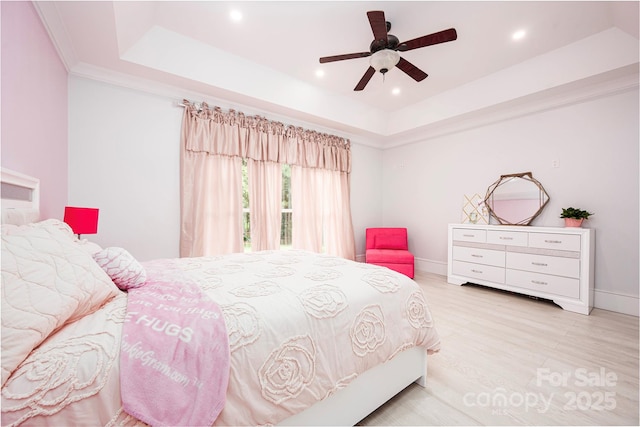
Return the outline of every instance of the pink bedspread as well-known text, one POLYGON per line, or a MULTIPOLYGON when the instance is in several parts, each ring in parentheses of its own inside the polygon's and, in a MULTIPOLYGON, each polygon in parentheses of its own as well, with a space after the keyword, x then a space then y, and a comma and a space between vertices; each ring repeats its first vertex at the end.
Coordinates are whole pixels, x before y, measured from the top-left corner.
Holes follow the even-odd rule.
POLYGON ((229 348, 227 331, 220 308, 169 259, 145 264, 148 279, 142 287, 129 289, 127 312, 123 328, 120 356, 120 374, 123 409, 128 413, 149 424, 156 426, 211 426, 224 407, 229 375, 229 348))
MULTIPOLYGON (((410 347, 419 346, 430 352, 439 351, 440 340, 424 295, 418 284, 402 274, 374 265, 354 262, 330 256, 293 251, 269 251, 213 257, 175 259, 169 264, 180 280, 193 282, 221 308, 226 327, 231 361, 225 407, 214 421, 213 426, 246 425, 275 425, 343 389, 362 373, 391 359, 410 347)), ((139 339, 126 330, 137 317, 126 313, 139 311, 127 302, 135 296, 123 292, 95 312, 65 326, 48 337, 11 375, 1 391, 2 426, 34 425, 54 427, 67 426, 144 427, 143 423, 123 410, 120 379, 127 381, 131 376, 141 379, 151 402, 167 398, 183 400, 183 395, 195 387, 168 379, 167 386, 145 384, 147 373, 119 374, 127 358, 120 359, 122 336, 126 334, 130 349, 139 339)), ((183 314, 165 319, 185 329, 187 319, 206 321, 201 317, 183 314)), ((143 263, 149 278, 157 280, 160 264, 143 263)), ((199 391, 194 399, 207 399, 206 407, 219 406, 207 392, 199 391)), ((161 301, 156 301, 154 311, 159 314, 161 301)), ((174 425, 197 424, 178 421, 174 425)))

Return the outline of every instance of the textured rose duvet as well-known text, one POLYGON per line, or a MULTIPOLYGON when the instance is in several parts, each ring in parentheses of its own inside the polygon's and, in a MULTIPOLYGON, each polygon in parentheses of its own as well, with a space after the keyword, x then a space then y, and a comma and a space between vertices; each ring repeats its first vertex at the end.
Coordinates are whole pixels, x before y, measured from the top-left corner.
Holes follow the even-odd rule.
MULTIPOLYGON (((362 372, 392 358, 401 351, 414 346, 424 346, 430 353, 439 349, 439 339, 423 294, 416 283, 402 275, 384 268, 302 251, 269 251, 220 257, 186 258, 169 261, 193 280, 222 309, 230 350, 230 373, 225 405, 214 425, 256 425, 275 424, 303 410, 347 385, 362 372)), ((119 292, 96 311, 69 322, 49 335, 10 375, 2 387, 2 425, 75 425, 134 425, 142 423, 122 410, 119 361, 123 325, 127 310, 127 293, 119 292)), ((157 270, 164 261, 155 261, 143 265, 157 270)))

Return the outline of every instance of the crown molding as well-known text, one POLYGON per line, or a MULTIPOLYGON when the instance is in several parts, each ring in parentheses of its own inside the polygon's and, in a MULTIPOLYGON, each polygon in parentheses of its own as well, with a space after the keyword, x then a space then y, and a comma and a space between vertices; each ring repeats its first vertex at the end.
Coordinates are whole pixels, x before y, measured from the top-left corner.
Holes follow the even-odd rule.
POLYGON ((78 62, 78 58, 64 24, 57 8, 55 1, 33 1, 32 3, 60 58, 67 71, 70 72, 74 65, 78 62))
POLYGON ((229 98, 207 95, 204 91, 190 90, 79 62, 71 71, 72 75, 171 99, 177 107, 182 99, 201 100, 226 108, 235 109, 253 115, 258 115, 304 127, 322 127, 321 131, 341 134, 353 143, 383 150, 425 141, 435 138, 503 121, 617 94, 636 89, 640 86, 638 63, 550 89, 513 100, 464 114, 400 134, 385 136, 377 136, 346 129, 338 124, 321 122, 313 118, 302 118, 278 110, 277 106, 258 107, 250 100, 240 103, 229 98))
POLYGON ((395 136, 391 135, 382 149, 388 149, 424 141, 451 134, 541 112, 555 109, 625 92, 636 89, 640 86, 639 64, 635 63, 615 70, 542 91, 513 100, 478 110, 412 130, 395 136))
POLYGON ((228 109, 240 111, 247 115, 257 115, 288 124, 340 136, 349 139, 351 143, 379 149, 384 148, 384 138, 376 135, 367 135, 346 128, 340 124, 331 122, 313 117, 306 117, 300 112, 292 112, 275 105, 258 105, 251 99, 240 101, 231 93, 229 97, 207 94, 206 90, 199 91, 159 82, 82 62, 78 62, 70 71, 68 75, 140 92, 166 99, 177 108, 182 108, 180 105, 183 99, 187 99, 198 102, 202 101, 228 109))

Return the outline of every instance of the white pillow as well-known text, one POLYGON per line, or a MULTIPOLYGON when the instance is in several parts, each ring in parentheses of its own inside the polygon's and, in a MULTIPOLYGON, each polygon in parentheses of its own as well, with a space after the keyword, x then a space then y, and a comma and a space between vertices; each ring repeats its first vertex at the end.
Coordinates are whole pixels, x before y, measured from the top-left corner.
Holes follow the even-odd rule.
POLYGON ((2 234, 9 234, 18 233, 23 234, 28 229, 37 228, 41 228, 49 230, 58 230, 61 235, 65 235, 72 241, 77 240, 75 235, 69 225, 62 221, 57 219, 48 219, 38 222, 30 223, 22 225, 9 224, 3 223, 2 226, 2 234))
POLYGON ((38 221, 39 215, 39 211, 34 209, 2 209, 1 221, 3 225, 13 225, 18 226, 38 221))
POLYGON ((113 281, 121 290, 125 290, 142 286, 146 280, 146 272, 144 268, 129 252, 122 248, 116 247, 109 247, 94 254, 93 257, 98 265, 106 272, 113 281))
POLYGON ((91 242, 85 239, 84 239, 76 241, 76 245, 85 252, 92 256, 103 249, 100 247, 97 243, 91 242))
POLYGON ((78 247, 67 225, 57 220, 48 220, 43 222, 12 228, 6 234, 3 228, 1 260, 2 268, 1 295, 2 338, 1 342, 2 386, 11 373, 28 355, 35 348, 52 333, 64 325, 93 312, 120 292, 106 274, 95 262, 90 255, 78 247))

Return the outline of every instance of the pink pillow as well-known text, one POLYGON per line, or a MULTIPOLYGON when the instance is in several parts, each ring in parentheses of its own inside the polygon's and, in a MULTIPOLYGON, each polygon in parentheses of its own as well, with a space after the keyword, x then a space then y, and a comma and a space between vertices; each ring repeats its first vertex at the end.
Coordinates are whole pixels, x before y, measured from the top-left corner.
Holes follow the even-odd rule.
POLYGON ((144 268, 129 252, 122 248, 116 247, 110 247, 93 254, 93 257, 96 262, 109 276, 112 280, 121 290, 125 290, 142 286, 146 280, 146 272, 144 268))
POLYGON ((375 249, 392 249, 407 250, 407 240, 406 235, 398 232, 394 232, 387 234, 380 234, 375 237, 375 249))
POLYGON ((2 246, 1 259, 2 266, 1 297, 2 326, 1 333, 2 385, 6 382, 10 375, 28 355, 35 348, 51 334, 66 324, 79 319, 97 310, 119 292, 110 279, 91 257, 74 243, 73 234, 66 230, 67 225, 55 220, 16 227, 1 235, 2 246))

